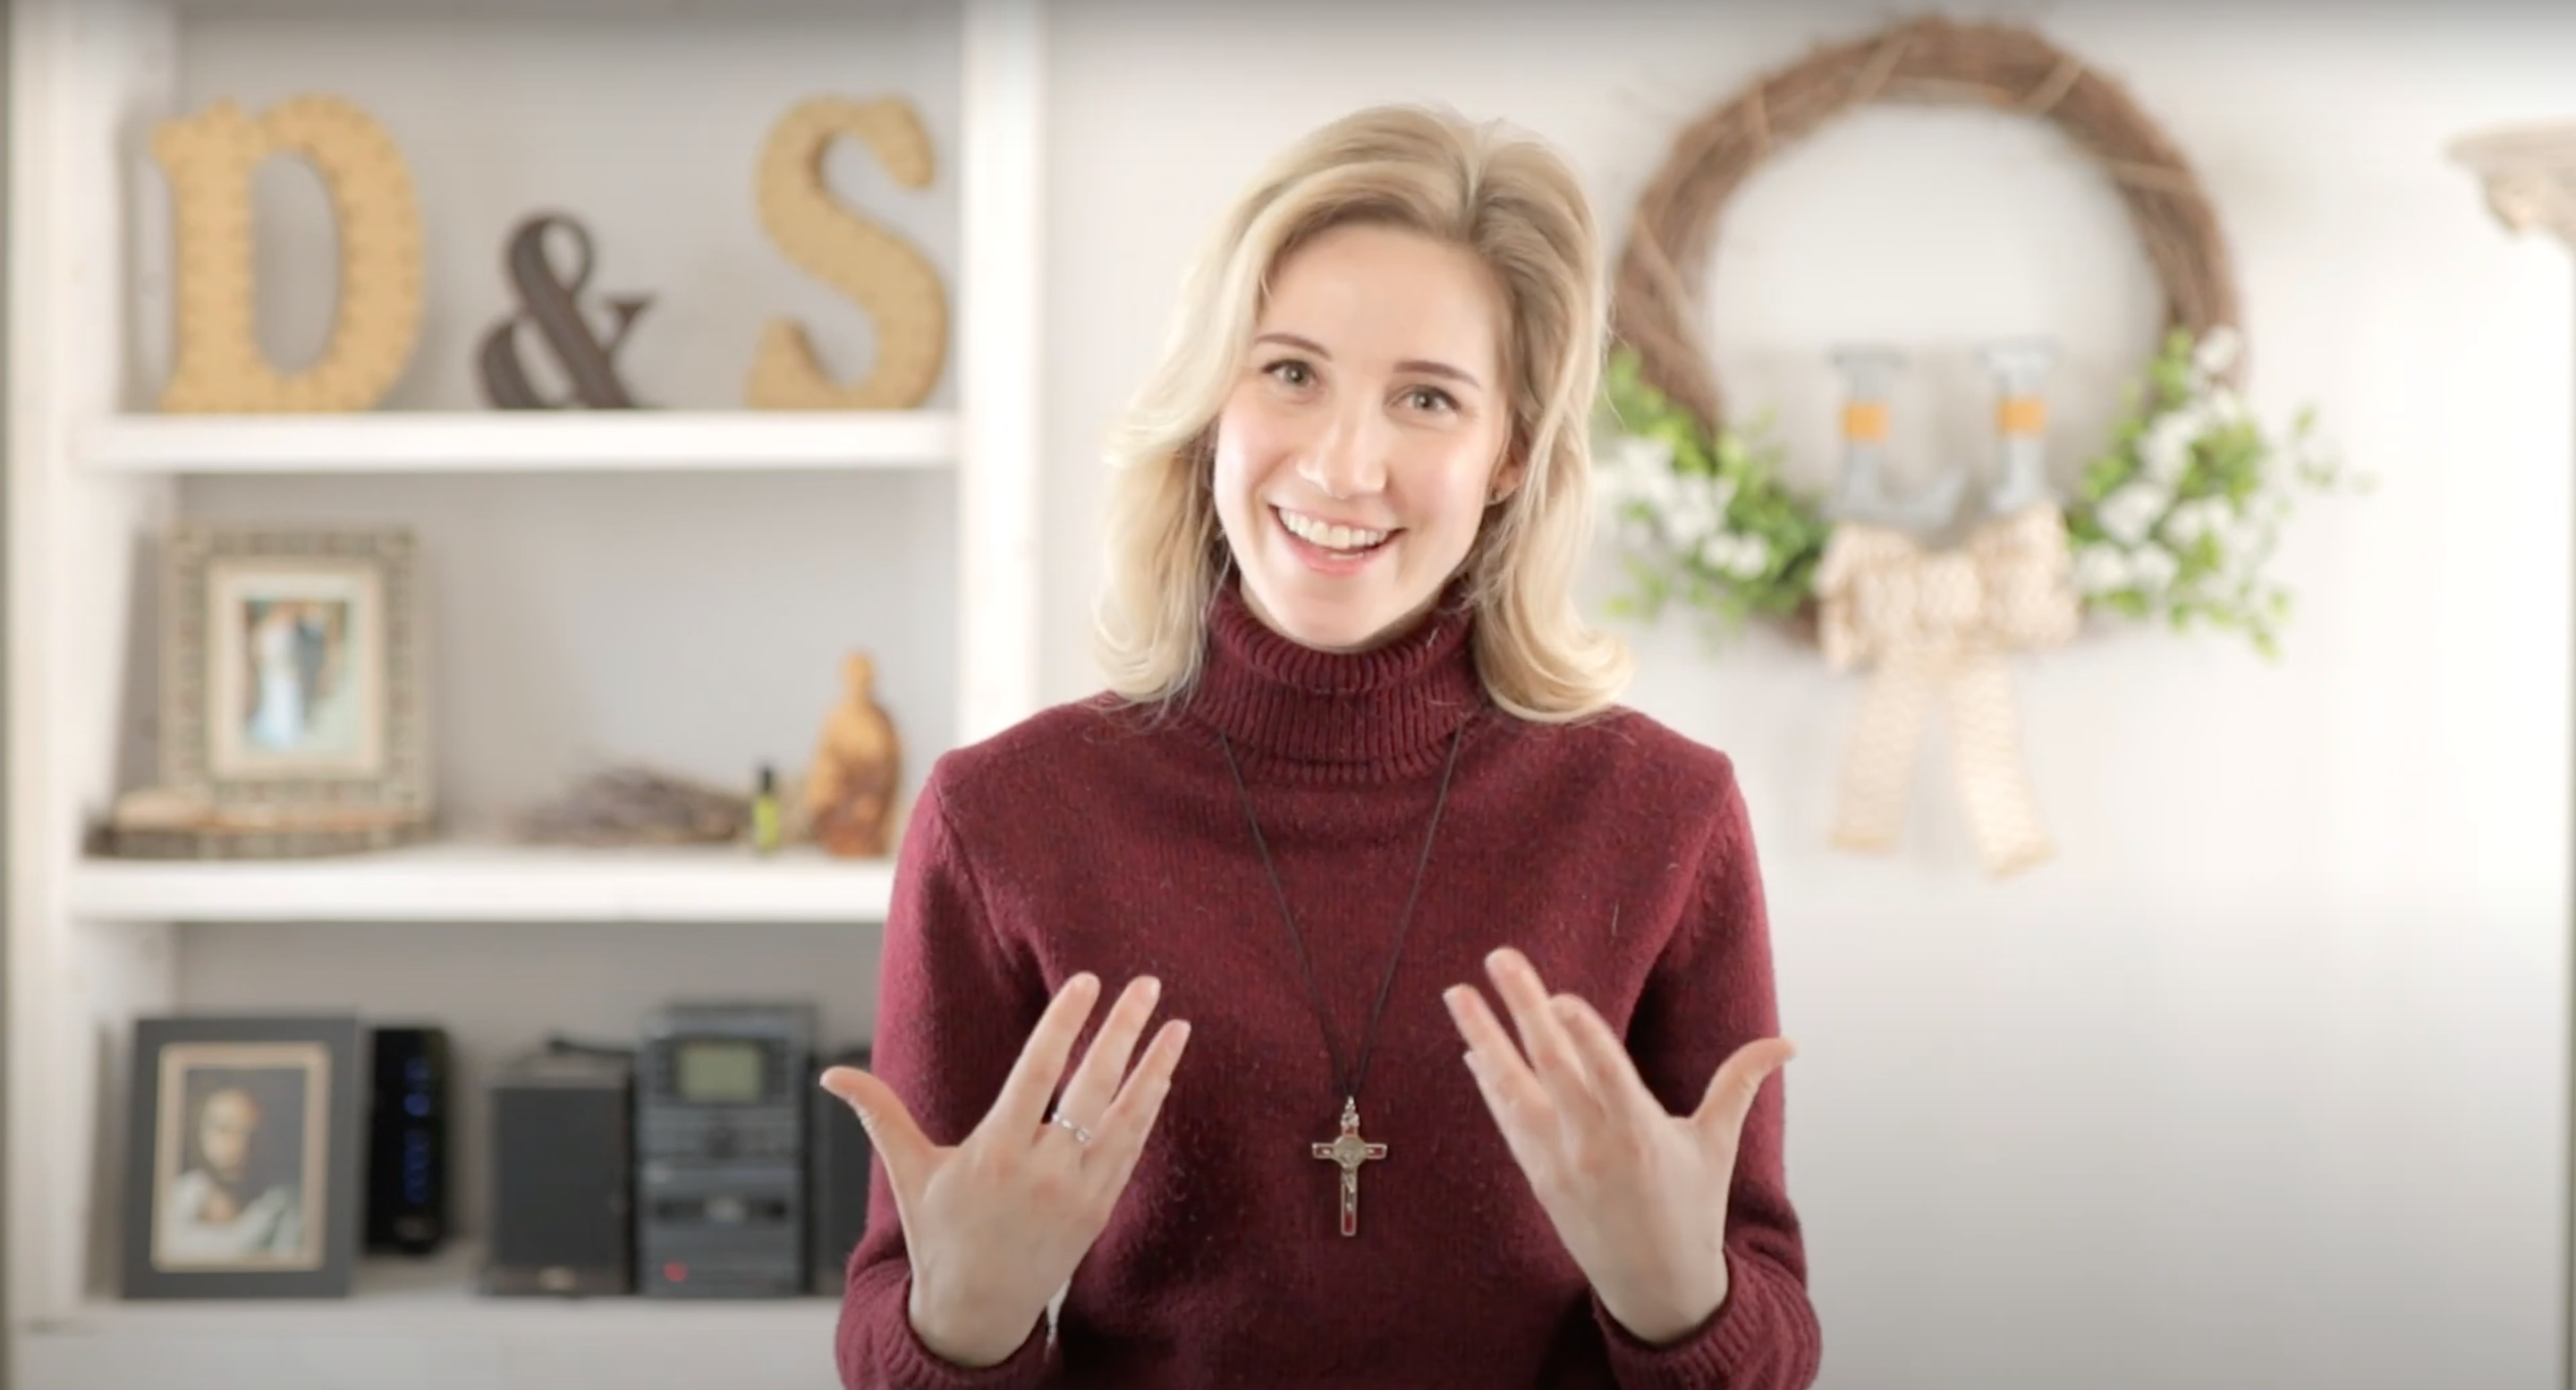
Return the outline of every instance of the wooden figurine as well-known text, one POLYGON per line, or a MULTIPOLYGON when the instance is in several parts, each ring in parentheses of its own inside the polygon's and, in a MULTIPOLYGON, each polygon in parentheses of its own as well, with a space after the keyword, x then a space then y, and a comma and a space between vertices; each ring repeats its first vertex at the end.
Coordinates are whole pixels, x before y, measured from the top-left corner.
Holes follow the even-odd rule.
POLYGON ((901 758, 899 741, 891 719, 873 698, 873 661, 865 653, 853 652, 844 660, 845 696, 830 712, 818 743, 813 765, 805 779, 802 799, 810 835, 834 856, 866 858, 885 857, 890 853, 901 758))

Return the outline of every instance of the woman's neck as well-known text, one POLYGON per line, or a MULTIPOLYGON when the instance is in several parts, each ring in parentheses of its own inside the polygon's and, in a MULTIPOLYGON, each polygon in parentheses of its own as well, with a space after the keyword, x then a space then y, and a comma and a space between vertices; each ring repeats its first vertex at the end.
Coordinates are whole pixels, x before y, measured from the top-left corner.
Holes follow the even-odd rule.
POLYGON ((1446 588, 1414 622, 1396 627, 1362 651, 1328 651, 1298 643, 1262 622, 1237 580, 1229 577, 1216 594, 1209 615, 1205 666, 1190 703, 1192 715, 1255 757, 1358 775, 1406 776, 1435 767, 1457 725, 1483 708, 1487 700, 1472 657, 1472 609, 1456 585, 1446 588))
POLYGON ((1323 653, 1337 655, 1354 655, 1374 650, 1411 634, 1439 607, 1447 591, 1436 591, 1419 605, 1361 640, 1347 645, 1321 644, 1298 638, 1270 613, 1253 587, 1241 584, 1239 575, 1229 579, 1226 584, 1238 594, 1248 613, 1263 626, 1284 639, 1323 653))

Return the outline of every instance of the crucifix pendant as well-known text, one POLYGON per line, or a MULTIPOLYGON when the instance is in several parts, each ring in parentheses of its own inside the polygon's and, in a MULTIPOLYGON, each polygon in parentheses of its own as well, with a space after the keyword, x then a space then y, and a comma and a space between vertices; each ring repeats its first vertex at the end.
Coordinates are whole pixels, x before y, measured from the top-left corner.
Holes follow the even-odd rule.
POLYGON ((1335 1162, 1340 1167, 1340 1233, 1347 1238, 1357 1235, 1359 1179, 1360 1168, 1365 1162, 1384 1159, 1389 1151, 1385 1144, 1365 1141, 1360 1134, 1355 1098, 1348 1098, 1341 1116, 1339 1136, 1327 1143, 1316 1143, 1311 1148, 1315 1159, 1335 1162))

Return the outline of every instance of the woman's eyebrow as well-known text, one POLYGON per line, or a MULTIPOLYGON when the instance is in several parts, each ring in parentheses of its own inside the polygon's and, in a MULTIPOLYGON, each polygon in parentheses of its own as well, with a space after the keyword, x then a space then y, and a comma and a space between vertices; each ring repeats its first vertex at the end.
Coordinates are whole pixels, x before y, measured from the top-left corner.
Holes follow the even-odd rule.
MULTIPOLYGON (((1429 359, 1406 359, 1395 364, 1397 371, 1433 376, 1456 381, 1476 389, 1482 390, 1482 383, 1472 374, 1449 364, 1429 359)), ((1326 361, 1332 360, 1331 353, 1320 344, 1296 334, 1274 331, 1258 335, 1254 343, 1273 343, 1294 348, 1326 361)))

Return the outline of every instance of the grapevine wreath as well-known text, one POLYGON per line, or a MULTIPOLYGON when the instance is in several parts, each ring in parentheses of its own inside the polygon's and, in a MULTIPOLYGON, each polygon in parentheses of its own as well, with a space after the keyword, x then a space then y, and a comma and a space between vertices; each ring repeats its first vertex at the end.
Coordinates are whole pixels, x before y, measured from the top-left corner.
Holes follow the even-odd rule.
MULTIPOLYGON (((2290 597, 2263 574, 2295 486, 2329 488, 2344 480, 2338 462, 2313 439, 2308 412, 2277 437, 2261 428, 2240 395, 2246 364, 2230 258, 2209 198, 2177 146, 2117 84, 2027 28, 1926 17, 1811 53, 1687 125, 1641 196, 1613 283, 1614 350, 1603 399, 1605 494, 1634 587, 1619 605, 1647 618, 1677 600, 1727 628, 1754 618, 1779 619, 1816 638, 1835 667, 1874 666, 1845 757, 1832 841, 1882 852, 1894 845, 1928 705, 1947 701, 1956 771, 1969 823, 1990 873, 2003 877, 2052 854, 2026 777, 2005 655, 2070 642, 2088 611, 2235 630, 2272 654, 2290 597), (1783 484, 1775 445, 1727 421, 1720 386, 1696 327, 1718 219, 1728 200, 1763 161, 1843 114, 1870 103, 1973 104, 2047 121, 2109 177, 2156 274, 2163 302, 2162 341, 2107 440, 2063 499, 2040 475, 2036 390, 2007 388, 1996 417, 2026 476, 1988 492, 1964 542, 1935 550, 1924 539, 1925 506, 1905 515, 1855 504, 1875 495, 1849 487, 1829 505, 1783 484)), ((1845 406, 1845 440, 1879 439, 1884 414, 1861 399, 1845 406)), ((1928 508, 1955 508, 1956 490, 1932 494, 1928 508)))

